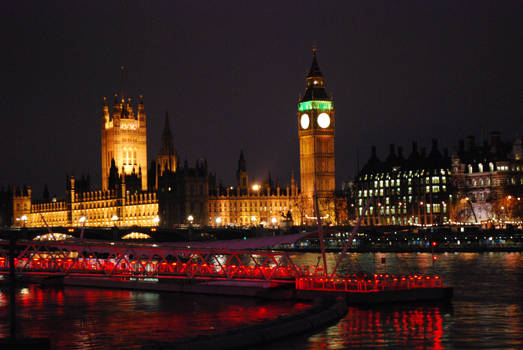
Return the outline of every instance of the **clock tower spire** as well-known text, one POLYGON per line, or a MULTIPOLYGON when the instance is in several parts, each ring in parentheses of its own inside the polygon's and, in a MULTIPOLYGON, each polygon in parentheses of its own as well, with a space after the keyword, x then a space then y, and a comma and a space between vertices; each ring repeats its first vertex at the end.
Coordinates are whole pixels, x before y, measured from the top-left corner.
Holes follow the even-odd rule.
POLYGON ((318 63, 316 47, 313 47, 312 64, 306 78, 306 90, 298 105, 298 130, 300 153, 300 166, 301 194, 304 198, 305 216, 315 222, 316 218, 314 207, 314 194, 318 196, 318 206, 323 222, 335 222, 334 214, 335 166, 334 138, 335 134, 335 111, 332 98, 327 93, 323 76, 318 63))

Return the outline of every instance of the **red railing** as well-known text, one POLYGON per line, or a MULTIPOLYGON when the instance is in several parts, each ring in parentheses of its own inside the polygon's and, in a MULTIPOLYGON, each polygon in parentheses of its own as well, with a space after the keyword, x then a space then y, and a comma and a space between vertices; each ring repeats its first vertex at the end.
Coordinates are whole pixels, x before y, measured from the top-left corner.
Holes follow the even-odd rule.
MULTIPOLYGON (((304 271, 310 272, 313 267, 297 267, 286 253, 270 251, 248 251, 217 249, 205 249, 175 248, 125 244, 95 243, 78 244, 63 242, 18 242, 17 247, 20 252, 15 259, 15 268, 18 274, 34 274, 97 275, 109 277, 165 277, 239 279, 249 279, 294 282, 295 278, 304 275, 304 271)), ((8 269, 7 243, 1 242, 0 247, 0 273, 7 273, 8 269)))
MULTIPOLYGON (((158 278, 260 280, 284 283, 295 283, 296 289, 305 290, 341 291, 349 292, 438 287, 443 286, 440 276, 398 276, 386 274, 372 275, 325 276, 321 266, 296 266, 286 252, 214 249, 197 249, 149 245, 82 242, 44 242, 22 241, 17 243, 18 254, 15 259, 15 269, 18 274, 25 275, 52 276, 50 275, 95 276, 124 279, 139 278, 158 278)), ((0 242, 0 274, 7 274, 9 268, 8 247, 6 242, 0 242)))
POLYGON ((305 277, 300 277, 296 279, 296 289, 301 290, 316 290, 329 291, 352 292, 363 292, 406 289, 421 288, 430 288, 443 287, 441 276, 433 275, 404 275, 376 274, 369 276, 362 276, 354 274, 343 277, 338 276, 332 277, 313 276, 305 277))

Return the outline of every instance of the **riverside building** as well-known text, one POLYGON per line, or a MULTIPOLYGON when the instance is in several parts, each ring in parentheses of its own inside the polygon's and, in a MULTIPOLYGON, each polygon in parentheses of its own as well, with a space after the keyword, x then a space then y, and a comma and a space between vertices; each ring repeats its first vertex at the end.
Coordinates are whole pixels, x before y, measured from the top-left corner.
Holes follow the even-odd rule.
POLYGON ((372 147, 371 157, 359 173, 354 184, 351 206, 351 217, 356 218, 363 214, 363 210, 370 200, 369 207, 362 222, 365 225, 430 225, 443 223, 449 221, 449 203, 453 200, 450 188, 450 159, 446 150, 442 153, 439 151, 437 141, 433 139, 431 152, 427 155, 425 149, 418 152, 417 143, 413 142, 411 154, 405 158, 402 149, 391 145, 389 153, 386 159, 381 162, 376 153, 376 146, 372 147))
POLYGON ((125 97, 123 87, 119 95, 115 94, 112 106, 108 104, 107 97, 103 99, 101 124, 102 162, 102 189, 93 191, 72 176, 68 177, 66 185, 66 198, 59 200, 34 201, 30 187, 12 195, 12 217, 14 226, 42 227, 46 225, 63 227, 84 225, 106 227, 152 226, 175 227, 181 225, 220 226, 268 226, 316 224, 313 195, 317 194, 320 214, 325 224, 334 224, 346 219, 347 203, 344 197, 335 197, 334 133, 335 127, 335 112, 332 99, 326 92, 324 80, 317 61, 316 50, 313 50, 312 64, 306 79, 306 90, 298 105, 298 123, 301 190, 293 175, 288 185, 282 186, 269 178, 263 183, 250 182, 243 151, 239 156, 236 186, 216 185, 215 175, 208 172, 206 159, 199 159, 193 167, 189 167, 187 161, 181 166, 176 152, 167 114, 165 120, 161 150, 147 169, 147 120, 143 96, 139 97, 138 104, 134 108, 131 98, 125 97))

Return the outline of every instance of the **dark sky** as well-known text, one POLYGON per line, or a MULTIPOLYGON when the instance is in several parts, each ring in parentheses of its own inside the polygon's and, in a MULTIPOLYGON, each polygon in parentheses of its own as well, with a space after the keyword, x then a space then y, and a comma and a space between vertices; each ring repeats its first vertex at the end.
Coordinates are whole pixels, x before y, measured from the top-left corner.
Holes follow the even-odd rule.
POLYGON ((310 66, 312 42, 317 42, 319 63, 325 77, 328 91, 334 95, 336 112, 336 168, 337 186, 354 175, 358 152, 361 166, 368 159, 371 145, 377 145, 379 156, 385 157, 390 143, 400 144, 409 154, 411 140, 430 148, 430 138, 438 138, 441 144, 452 149, 459 139, 471 133, 481 140, 492 130, 501 131, 503 139, 514 139, 521 132, 523 124, 523 1, 256 1, 3 1, 0 6, 2 46, 1 112, 0 145, 2 152, 0 184, 31 184, 38 199, 46 182, 51 192, 63 196, 65 173, 90 173, 96 187, 100 187, 100 127, 102 98, 120 90, 119 66, 128 67, 127 95, 134 97, 144 93, 148 120, 149 160, 158 153, 165 109, 169 112, 178 155, 192 162, 201 157, 207 157, 210 169, 226 184, 233 184, 240 149, 244 149, 250 174, 260 180, 269 172, 283 184, 288 182, 292 170, 299 174, 296 108, 298 95, 304 92, 306 74, 310 66))

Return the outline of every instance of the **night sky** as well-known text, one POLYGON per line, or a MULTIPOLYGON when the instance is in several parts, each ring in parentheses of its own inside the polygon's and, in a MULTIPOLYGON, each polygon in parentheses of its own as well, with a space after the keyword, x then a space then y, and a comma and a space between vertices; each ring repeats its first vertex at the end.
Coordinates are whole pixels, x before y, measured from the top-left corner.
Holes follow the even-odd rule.
POLYGON ((452 151, 459 139, 471 134, 482 140, 493 130, 500 131, 503 139, 512 139, 521 134, 523 122, 523 1, 235 1, 39 1, 3 1, 0 6, 2 46, 1 112, 0 145, 2 152, 0 184, 31 184, 36 198, 41 197, 44 184, 48 184, 51 194, 64 195, 66 173, 90 174, 95 188, 100 188, 100 132, 102 99, 120 91, 120 65, 127 66, 126 95, 135 98, 144 93, 148 125, 148 160, 155 158, 159 149, 165 111, 169 111, 175 145, 182 161, 187 157, 191 165, 200 157, 206 157, 211 171, 226 184, 234 184, 239 150, 244 150, 250 175, 262 181, 269 173, 283 185, 288 183, 292 170, 299 176, 299 161, 296 112, 298 95, 305 91, 305 77, 311 63, 311 46, 316 41, 319 61, 329 92, 335 97, 336 119, 336 170, 337 186, 355 175, 358 153, 361 167, 369 157, 371 145, 377 145, 379 157, 385 158, 390 142, 403 146, 405 155, 409 154, 412 140, 429 149, 432 137, 452 151))

